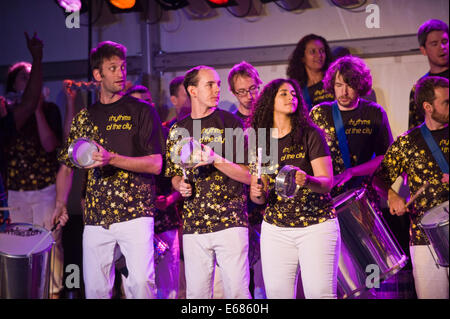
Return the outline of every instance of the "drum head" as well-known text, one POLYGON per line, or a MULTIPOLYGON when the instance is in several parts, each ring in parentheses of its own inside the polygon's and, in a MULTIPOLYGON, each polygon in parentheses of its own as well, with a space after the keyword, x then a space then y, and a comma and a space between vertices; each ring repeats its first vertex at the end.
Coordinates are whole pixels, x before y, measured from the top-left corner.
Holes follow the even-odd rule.
POLYGON ((95 163, 92 158, 92 154, 94 151, 98 151, 98 147, 89 139, 85 138, 80 138, 73 141, 68 150, 70 161, 76 166, 82 168, 89 166, 95 163))
POLYGON ((41 226, 22 223, 14 223, 7 226, 5 232, 0 233, 0 254, 4 255, 21 257, 19 256, 25 256, 33 249, 33 254, 38 254, 50 248, 53 242, 53 237, 50 235, 34 249, 33 248, 36 245, 50 232, 41 226))
POLYGON ((448 223, 449 219, 449 201, 447 201, 433 208, 425 213, 420 223, 422 227, 426 228, 429 227, 433 228, 439 225, 443 224, 448 223))
POLYGON ((280 196, 284 198, 291 198, 295 196, 297 192, 299 187, 295 182, 295 177, 297 170, 297 168, 291 165, 285 165, 279 172, 276 178, 275 183, 275 187, 276 193, 280 196))

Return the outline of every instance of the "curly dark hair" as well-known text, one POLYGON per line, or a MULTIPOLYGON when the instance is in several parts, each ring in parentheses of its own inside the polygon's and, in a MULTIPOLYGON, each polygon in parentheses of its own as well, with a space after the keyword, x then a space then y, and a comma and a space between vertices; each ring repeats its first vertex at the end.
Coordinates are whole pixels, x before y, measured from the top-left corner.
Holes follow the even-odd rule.
POLYGON ((340 58, 331 64, 323 80, 325 90, 334 94, 334 88, 337 72, 339 72, 345 83, 357 92, 359 96, 364 96, 370 93, 372 86, 372 78, 370 70, 361 58, 353 56, 345 56, 340 58))
MULTIPOLYGON (((247 120, 247 127, 252 127, 257 133, 259 128, 264 128, 269 129, 274 127, 274 123, 273 119, 275 98, 280 87, 285 83, 289 83, 294 88, 298 101, 298 106, 295 112, 290 115, 292 131, 291 138, 292 136, 292 144, 300 144, 303 136, 302 128, 309 127, 317 127, 310 118, 297 81, 293 79, 275 79, 268 83, 263 89, 256 102, 253 107, 252 114, 247 120)), ((266 145, 270 145, 270 133, 266 131, 266 145)))
POLYGON ((325 38, 314 34, 309 34, 300 39, 296 47, 292 53, 289 58, 288 65, 286 73, 288 77, 297 80, 300 86, 301 87, 305 87, 307 84, 308 77, 303 60, 305 56, 305 51, 307 43, 314 40, 320 40, 324 46, 326 55, 325 62, 321 71, 325 73, 329 66, 332 60, 332 56, 330 48, 325 38))

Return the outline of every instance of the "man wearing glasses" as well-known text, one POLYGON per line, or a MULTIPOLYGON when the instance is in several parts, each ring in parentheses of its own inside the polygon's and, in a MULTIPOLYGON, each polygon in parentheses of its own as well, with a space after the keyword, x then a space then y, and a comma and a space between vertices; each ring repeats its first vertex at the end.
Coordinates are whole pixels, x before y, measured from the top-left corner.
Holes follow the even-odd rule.
POLYGON ((262 83, 259 77, 257 70, 250 64, 244 61, 235 65, 230 71, 228 77, 229 90, 235 95, 239 102, 239 106, 235 113, 236 117, 237 116, 245 122, 246 120, 251 114, 253 104, 255 103, 259 93, 259 87, 262 83))
MULTIPOLYGON (((245 129, 247 120, 251 115, 253 106, 258 98, 260 86, 262 83, 257 70, 249 63, 244 61, 235 65, 230 71, 228 77, 229 90, 235 95, 239 103, 238 108, 234 114, 241 119, 245 129)), ((259 249, 259 241, 263 212, 265 205, 259 205, 255 204, 250 200, 248 200, 247 207, 249 222, 249 261, 251 272, 251 292, 254 299, 266 299, 266 295, 264 286, 259 249)))

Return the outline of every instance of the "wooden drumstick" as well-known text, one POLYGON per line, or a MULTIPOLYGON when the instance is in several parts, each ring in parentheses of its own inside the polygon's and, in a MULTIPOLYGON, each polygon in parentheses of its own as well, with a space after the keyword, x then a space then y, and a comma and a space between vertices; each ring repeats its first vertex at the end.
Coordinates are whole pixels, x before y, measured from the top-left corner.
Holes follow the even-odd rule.
POLYGON ((26 256, 29 258, 37 247, 39 247, 52 233, 57 227, 60 223, 60 221, 58 221, 46 235, 32 248, 26 256))
POLYGON ((0 211, 13 210, 17 210, 20 208, 16 207, 0 207, 0 211))
MULTIPOLYGON (((262 185, 261 173, 262 159, 262 148, 258 148, 257 168, 257 183, 260 185, 262 185)), ((258 196, 258 200, 260 197, 261 196, 258 196)))
POLYGON ((406 207, 408 207, 412 202, 416 200, 419 195, 429 186, 429 182, 425 182, 423 186, 419 188, 419 189, 410 199, 406 204, 406 207))

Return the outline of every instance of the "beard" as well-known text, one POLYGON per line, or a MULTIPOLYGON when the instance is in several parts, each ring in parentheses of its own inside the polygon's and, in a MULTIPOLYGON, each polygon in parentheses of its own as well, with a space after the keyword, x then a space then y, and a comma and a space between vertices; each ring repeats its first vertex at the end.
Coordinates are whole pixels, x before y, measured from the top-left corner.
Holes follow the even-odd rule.
POLYGON ((431 118, 435 121, 441 124, 448 124, 449 120, 449 114, 443 114, 438 112, 434 109, 431 115, 431 118))

